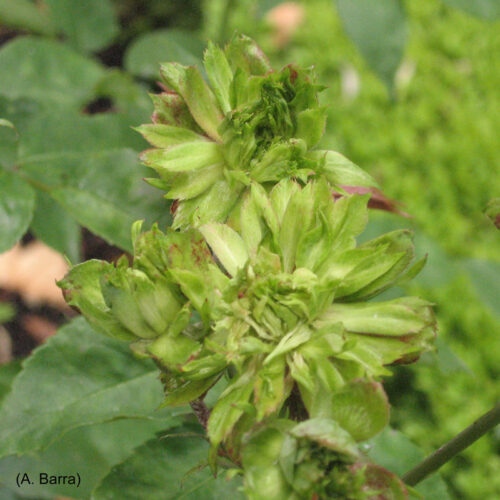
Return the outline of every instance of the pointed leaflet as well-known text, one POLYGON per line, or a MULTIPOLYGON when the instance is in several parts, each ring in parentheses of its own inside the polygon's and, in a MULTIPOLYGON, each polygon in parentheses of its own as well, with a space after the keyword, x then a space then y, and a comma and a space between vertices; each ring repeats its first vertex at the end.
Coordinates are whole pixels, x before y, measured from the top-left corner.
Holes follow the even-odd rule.
POLYGON ((263 75, 271 71, 272 68, 267 58, 258 45, 250 38, 244 35, 236 34, 225 49, 225 53, 233 71, 240 67, 247 75, 263 75))
MULTIPOLYGON (((330 249, 331 254, 331 258, 335 259, 338 252, 346 250, 355 247, 355 237, 362 233, 366 225, 368 219, 367 204, 369 197, 365 195, 361 196, 357 195, 351 195, 351 196, 338 199, 334 204, 333 209, 325 214, 328 220, 329 231, 332 241, 332 245, 330 249)), ((324 266, 328 266, 327 262, 324 266)))
MULTIPOLYGON (((407 270, 414 257, 413 233, 407 230, 396 230, 369 241, 360 246, 359 249, 372 248, 376 248, 381 245, 388 245, 387 250, 387 254, 391 254, 395 256, 399 254, 401 258, 395 260, 394 265, 389 268, 388 271, 381 275, 363 288, 352 295, 349 296, 349 300, 362 298, 366 299, 376 295, 391 286, 398 283, 406 278, 403 273, 407 270)), ((420 266, 426 262, 420 264, 417 262, 409 272, 418 273, 420 266)))
POLYGON ((324 108, 318 108, 314 109, 306 109, 297 114, 297 128, 295 134, 296 137, 305 141, 308 148, 314 147, 320 140, 324 133, 326 125, 326 114, 324 108))
POLYGON ((154 418, 154 412, 161 402, 164 395, 153 362, 136 359, 126 344, 95 333, 83 318, 78 318, 67 325, 40 347, 25 361, 23 370, 16 379, 0 410, 0 456, 20 454, 45 448, 68 430, 85 425, 109 421, 119 418, 154 418))
POLYGON ((200 231, 203 235, 208 244, 216 256, 230 275, 235 276, 239 269, 243 268, 248 259, 248 254, 244 243, 240 235, 226 225, 214 223, 205 225, 200 227, 200 231))
POLYGON ((184 228, 188 226, 197 227, 215 221, 221 222, 226 220, 231 210, 235 205, 242 191, 244 186, 240 184, 231 183, 224 179, 219 179, 205 192, 195 198, 184 201, 180 203, 175 213, 173 224, 174 229, 184 228))
POLYGON ((142 134, 147 141, 154 146, 160 148, 170 148, 168 147, 179 145, 186 142, 207 141, 207 138, 188 129, 176 126, 160 124, 145 124, 135 128, 135 130, 142 134))
POLYGON ((221 176, 223 172, 224 163, 217 163, 194 171, 186 172, 181 172, 172 176, 169 184, 171 187, 167 192, 165 197, 171 199, 184 200, 194 198, 208 190, 221 176))
POLYGON ((254 370, 250 369, 232 382, 221 395, 211 413, 208 423, 207 433, 214 448, 225 439, 232 431, 233 427, 243 414, 244 410, 240 408, 248 402, 253 390, 253 383, 255 376, 254 370))
POLYGON ((337 186, 355 186, 378 187, 377 183, 371 176, 340 153, 333 151, 327 151, 320 150, 309 153, 309 158, 322 162, 322 169, 327 179, 333 184, 337 186))
POLYGON ((205 51, 204 62, 205 68, 214 93, 224 114, 231 112, 230 97, 230 89, 233 78, 233 74, 224 53, 220 48, 209 42, 207 50, 205 51))
POLYGON ((180 94, 189 108, 193 117, 201 128, 213 139, 220 142, 221 140, 218 132, 218 128, 223 118, 223 115, 210 88, 204 80, 198 68, 190 66, 188 67, 175 63, 169 63, 161 65, 161 74, 166 84, 180 94))
POLYGON ((361 380, 355 380, 346 385, 339 391, 333 394, 331 400, 331 407, 328 416, 338 422, 342 428, 348 431, 357 442, 363 441, 372 437, 382 430, 389 423, 389 404, 385 393, 381 384, 374 382, 369 382, 361 380))
POLYGON ((65 299, 68 304, 77 308, 86 316, 94 327, 103 333, 112 337, 122 340, 130 341, 135 340, 135 336, 121 324, 112 314, 103 297, 100 284, 101 276, 113 266, 110 263, 98 260, 90 260, 73 267, 69 272, 58 284, 62 288, 65 299))
POLYGON ((314 418, 302 422, 294 427, 289 433, 296 438, 306 438, 334 451, 349 458, 354 459, 359 457, 360 453, 351 435, 335 421, 327 418, 314 418))
POLYGON ((256 254, 263 236, 263 231, 260 214, 252 197, 247 192, 240 211, 239 219, 239 223, 241 227, 241 235, 250 256, 255 256, 256 254))
POLYGON ((180 95, 168 92, 164 92, 160 94, 149 94, 154 106, 154 112, 152 116, 152 120, 154 124, 162 124, 186 128, 194 131, 199 134, 204 134, 203 130, 198 125, 193 118, 187 105, 180 95))
POLYGON ((168 149, 154 149, 146 150, 141 156, 141 160, 147 165, 155 169, 162 178, 169 179, 169 174, 172 173, 190 171, 216 164, 222 161, 220 146, 213 142, 189 142, 177 145, 168 149))
POLYGON ((320 321, 326 321, 331 324, 341 322, 348 331, 364 334, 385 335, 393 337, 417 334, 427 327, 434 325, 435 321, 432 314, 431 303, 416 297, 405 297, 391 301, 345 304, 333 303, 322 316, 320 321))
POLYGON ((310 183, 300 191, 290 197, 288 204, 284 213, 279 236, 279 242, 283 259, 284 272, 292 272, 295 266, 295 260, 298 244, 304 232, 309 226, 312 215, 314 200, 312 183, 310 183))

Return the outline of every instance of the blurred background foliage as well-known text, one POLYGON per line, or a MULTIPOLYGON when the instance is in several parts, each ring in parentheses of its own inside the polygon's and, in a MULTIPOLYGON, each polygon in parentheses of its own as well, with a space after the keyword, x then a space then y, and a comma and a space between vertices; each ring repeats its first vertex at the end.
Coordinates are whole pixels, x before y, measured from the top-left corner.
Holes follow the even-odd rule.
MULTIPOLYGON (((277 67, 291 62, 316 68, 319 83, 328 87, 320 96, 330 115, 321 147, 338 150, 372 174, 379 182, 387 196, 402 203, 410 218, 374 212, 366 237, 400 226, 414 228, 418 254, 428 254, 428 265, 411 290, 435 302, 440 331, 437 354, 428 355, 416 365, 398 368, 386 385, 392 401, 392 425, 428 453, 463 429, 498 400, 500 367, 500 235, 482 212, 490 199, 500 196, 500 119, 500 2, 496 0, 382 0, 376 4, 368 0, 312 0, 284 3, 274 0, 85 0, 1 0, 0 7, 0 250, 6 251, 22 238, 37 238, 75 262, 96 254, 88 251, 91 233, 106 242, 105 256, 116 255, 109 248, 130 250, 129 225, 138 218, 169 224, 168 206, 159 193, 141 181, 148 171, 137 161, 137 153, 147 146, 130 127, 148 121, 152 106, 146 92, 157 91, 158 64, 165 61, 198 64, 208 38, 224 43, 236 29, 256 39, 277 67)), ((490 433, 442 469, 452 499, 500 499, 500 432, 490 433)), ((0 318, 10 330, 16 330, 13 308, 3 301, 0 318)), ((17 364, 0 372, 2 392, 19 369, 17 364)))

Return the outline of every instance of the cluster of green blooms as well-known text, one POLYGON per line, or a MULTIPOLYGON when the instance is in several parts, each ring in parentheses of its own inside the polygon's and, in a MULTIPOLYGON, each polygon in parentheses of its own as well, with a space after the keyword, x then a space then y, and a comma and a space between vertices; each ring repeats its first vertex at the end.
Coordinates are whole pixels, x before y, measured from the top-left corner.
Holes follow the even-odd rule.
POLYGON ((197 227, 208 222, 224 222, 235 208, 242 194, 253 181, 265 185, 271 185, 284 178, 295 178, 304 182, 313 176, 321 174, 334 184, 340 184, 376 187, 375 183, 365 172, 338 153, 331 151, 311 150, 323 136, 327 113, 318 103, 317 93, 320 88, 314 82, 313 71, 288 66, 279 72, 272 71, 268 61, 252 40, 239 35, 223 50, 210 44, 205 55, 205 71, 211 86, 206 82, 198 68, 169 63, 161 65, 161 76, 169 91, 153 97, 155 108, 152 123, 137 128, 154 148, 143 152, 142 161, 155 170, 160 178, 148 179, 151 184, 166 191, 166 197, 177 201, 173 228, 197 227))
POLYGON ((376 499, 407 498, 406 488, 395 476, 367 461, 355 444, 374 436, 388 424, 390 406, 378 378, 390 374, 386 365, 415 361, 422 352, 431 348, 436 328, 430 303, 415 297, 376 302, 368 300, 395 284, 413 278, 425 261, 414 263, 412 236, 408 231, 395 231, 357 246, 356 239, 366 225, 368 195, 347 195, 334 200, 331 189, 370 179, 337 153, 308 150, 318 141, 324 126, 323 110, 318 107, 310 72, 288 67, 278 73, 272 72, 254 43, 239 36, 224 51, 210 46, 206 56, 206 71, 212 90, 196 69, 172 64, 162 67, 164 80, 177 91, 156 97, 155 124, 140 129, 157 148, 145 153, 144 159, 161 175, 157 184, 168 190, 167 196, 179 200, 173 228, 141 232, 141 222, 133 226, 134 255, 131 264, 125 256, 115 264, 94 260, 75 266, 61 283, 67 302, 79 309, 98 330, 129 342, 136 353, 153 358, 161 370, 167 405, 183 405, 201 399, 222 377, 228 382, 210 413, 206 430, 212 446, 210 460, 215 467, 218 455, 225 456, 244 471, 244 491, 250 499, 376 499))

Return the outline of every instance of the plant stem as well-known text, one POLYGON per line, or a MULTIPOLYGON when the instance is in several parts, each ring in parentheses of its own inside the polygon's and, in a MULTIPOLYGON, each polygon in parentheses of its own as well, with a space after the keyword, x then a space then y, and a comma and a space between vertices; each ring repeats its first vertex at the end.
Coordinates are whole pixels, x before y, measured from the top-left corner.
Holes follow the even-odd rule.
POLYGON ((445 444, 404 475, 402 478, 404 482, 411 486, 415 485, 437 470, 456 455, 471 445, 495 426, 500 423, 500 401, 496 406, 477 420, 447 443, 445 444))
POLYGON ((210 415, 210 411, 205 404, 201 398, 190 402, 190 405, 197 418, 199 422, 204 428, 206 431, 207 427, 208 421, 210 415))

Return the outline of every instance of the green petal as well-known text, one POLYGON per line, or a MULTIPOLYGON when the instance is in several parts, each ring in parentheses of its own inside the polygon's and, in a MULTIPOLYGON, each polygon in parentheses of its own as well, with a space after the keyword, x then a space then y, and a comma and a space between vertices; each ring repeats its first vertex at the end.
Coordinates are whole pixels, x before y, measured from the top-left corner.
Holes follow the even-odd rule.
POLYGON ((225 47, 225 53, 234 72, 238 67, 250 75, 263 75, 271 71, 272 68, 266 56, 257 44, 250 38, 244 35, 238 34, 233 37, 229 44, 225 47))
POLYGON ((338 152, 332 151, 323 151, 319 150, 310 153, 309 156, 312 159, 323 162, 323 171, 329 182, 337 186, 356 186, 379 187, 372 177, 359 167, 338 152))
POLYGON ((385 302, 343 304, 333 303, 321 317, 320 323, 325 322, 332 323, 341 322, 348 331, 370 335, 397 336, 415 335, 435 322, 431 312, 430 303, 416 297, 406 297, 385 302))
POLYGON ((243 268, 248 259, 248 254, 243 240, 239 234, 226 225, 214 223, 201 226, 199 230, 202 234, 215 255, 230 275, 235 276, 239 269, 243 268))
POLYGON ((69 272, 58 284, 63 290, 64 297, 68 304, 78 308, 90 323, 103 333, 112 337, 122 340, 129 341, 136 340, 135 335, 121 324, 112 314, 104 299, 101 289, 100 281, 102 274, 108 271, 112 268, 112 264, 103 261, 95 260, 90 260, 72 268, 69 272))
POLYGON ((182 144, 166 149, 154 149, 145 151, 141 156, 141 160, 147 165, 155 169, 163 179, 169 180, 169 174, 173 172, 184 172, 198 169, 220 163, 222 162, 221 150, 220 145, 212 142, 191 142, 182 144))
POLYGON ((170 183, 171 187, 164 196, 169 199, 177 199, 182 200, 194 198, 198 196, 210 188, 218 178, 222 176, 224 167, 222 163, 218 163, 192 172, 182 172, 172 177, 170 183))
POLYGON ((224 53, 220 48, 209 42, 208 47, 204 55, 204 63, 208 78, 212 87, 213 91, 224 114, 231 112, 230 97, 230 91, 233 75, 231 69, 224 53))
POLYGON ((223 119, 223 114, 211 90, 203 78, 198 68, 191 66, 187 67, 176 63, 167 63, 161 65, 161 74, 166 84, 180 94, 186 103, 194 119, 203 130, 214 140, 220 142, 221 138, 218 132, 218 128, 223 119))
POLYGON ((167 148, 187 142, 206 141, 209 139, 191 130, 184 128, 170 125, 158 124, 146 124, 135 128, 135 130, 142 134, 143 136, 149 143, 158 148, 167 148))

